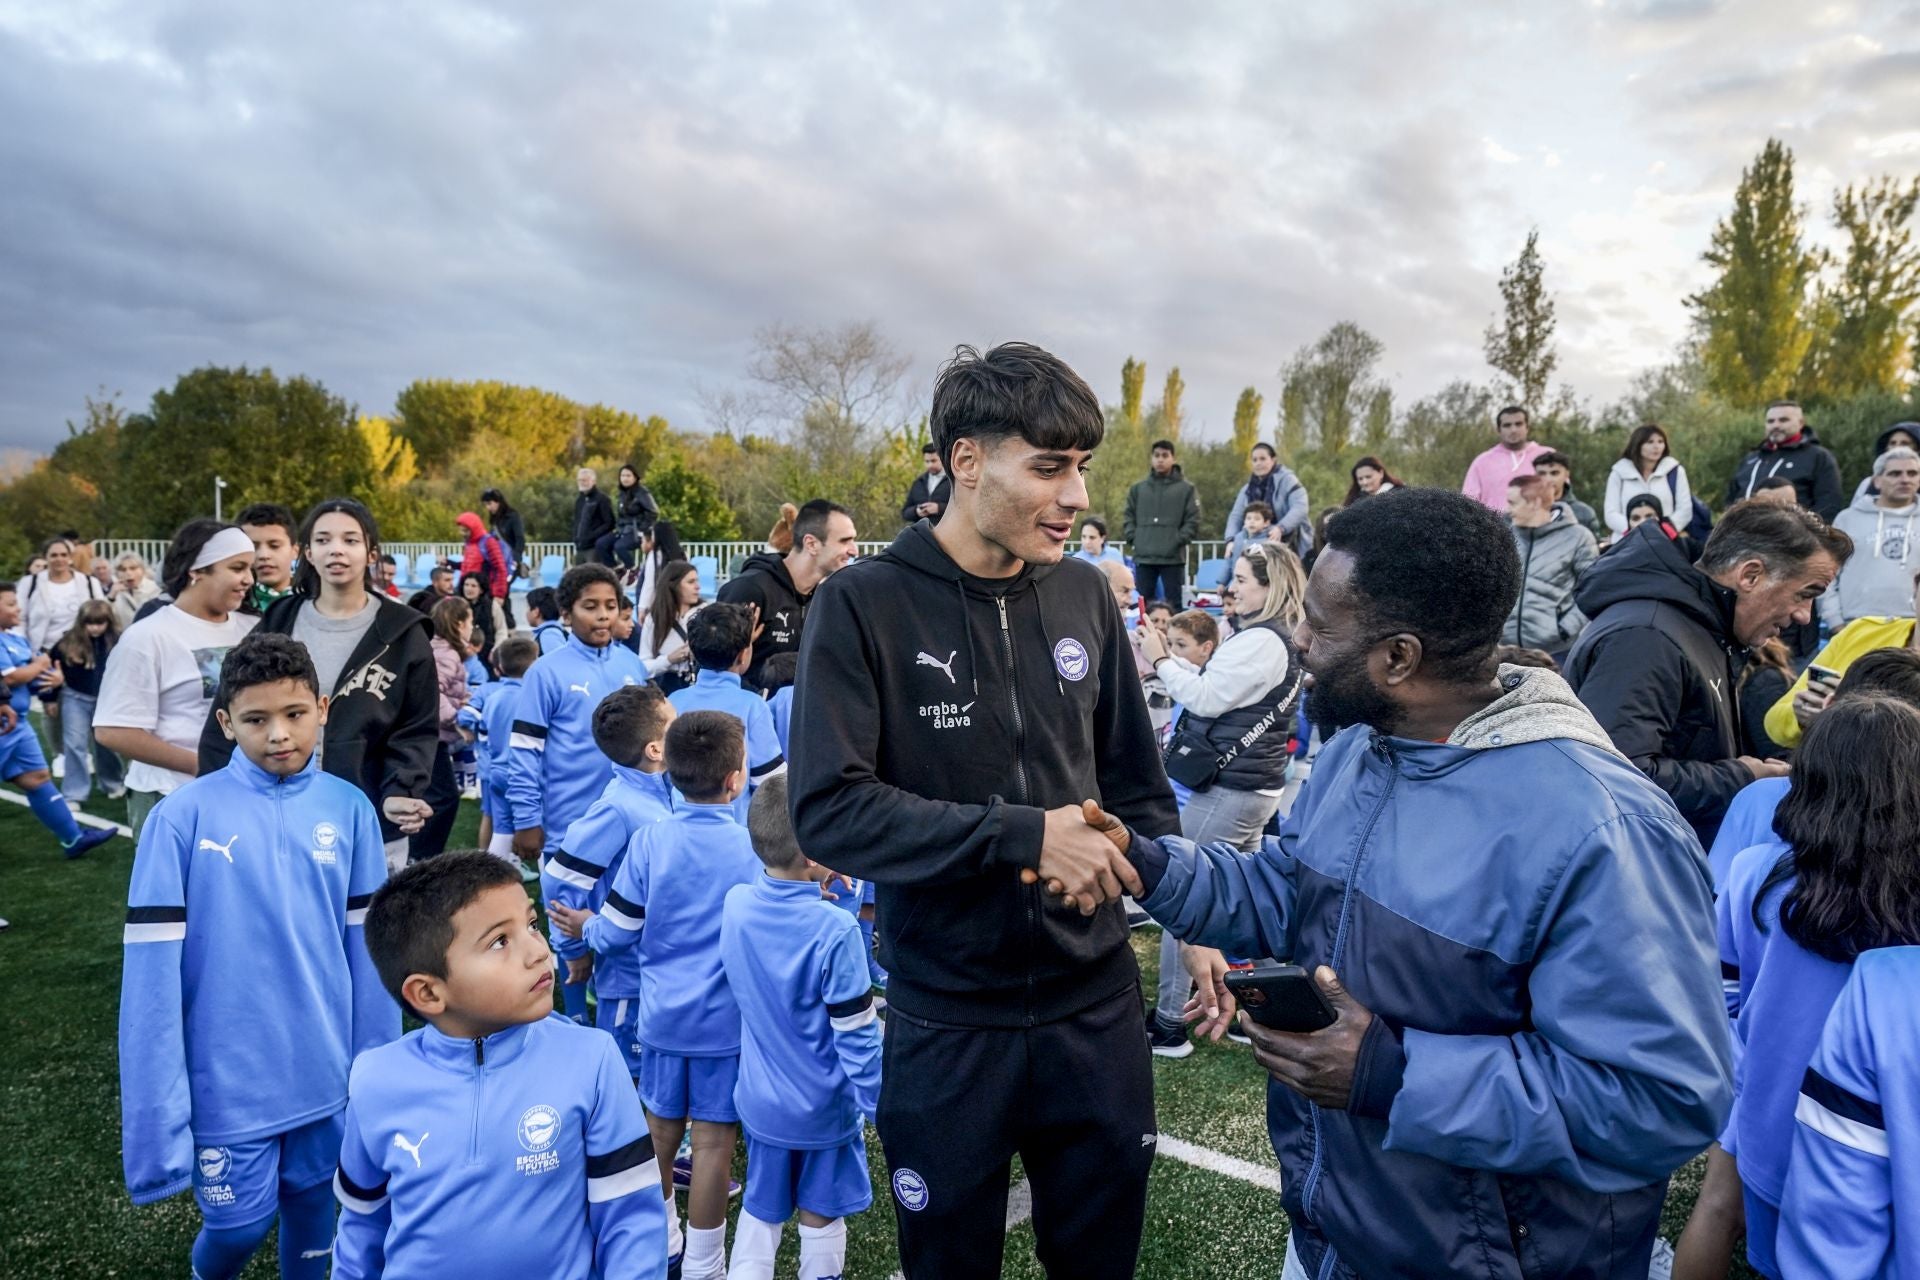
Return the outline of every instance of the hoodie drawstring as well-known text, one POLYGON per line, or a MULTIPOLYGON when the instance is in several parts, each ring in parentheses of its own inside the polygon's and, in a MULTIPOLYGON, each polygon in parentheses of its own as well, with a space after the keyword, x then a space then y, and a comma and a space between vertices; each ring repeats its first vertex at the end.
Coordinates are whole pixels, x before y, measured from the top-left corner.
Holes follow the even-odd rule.
POLYGON ((970 678, 975 699, 979 698, 977 654, 967 609, 967 601, 964 583, 956 577, 954 584, 961 599, 960 607, 962 628, 968 642, 970 678))

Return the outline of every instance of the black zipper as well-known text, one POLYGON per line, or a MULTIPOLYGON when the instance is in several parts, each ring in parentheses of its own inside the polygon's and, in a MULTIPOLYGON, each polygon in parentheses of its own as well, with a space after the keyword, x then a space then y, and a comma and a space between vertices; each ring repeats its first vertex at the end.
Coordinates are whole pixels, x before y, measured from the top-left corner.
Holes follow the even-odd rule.
MULTIPOLYGON (((1020 803, 1030 804, 1030 785, 1024 762, 1025 744, 1024 721, 1020 707, 1015 651, 1011 635, 1005 597, 1001 595, 996 598, 1003 653, 1006 664, 1010 707, 1015 734, 1015 770, 1020 803)), ((1037 904, 1040 888, 1037 884, 1023 887, 1023 892, 1027 929, 1028 954, 1025 969, 1026 1004, 1025 1025, 1036 1025, 1033 1010, 1033 955, 1037 926, 1037 904)))
POLYGON ((473 1041, 475 1068, 473 1078, 473 1107, 470 1121, 469 1150, 467 1160, 469 1166, 480 1163, 480 1151, 478 1137, 484 1097, 484 1038, 475 1037, 473 1041))

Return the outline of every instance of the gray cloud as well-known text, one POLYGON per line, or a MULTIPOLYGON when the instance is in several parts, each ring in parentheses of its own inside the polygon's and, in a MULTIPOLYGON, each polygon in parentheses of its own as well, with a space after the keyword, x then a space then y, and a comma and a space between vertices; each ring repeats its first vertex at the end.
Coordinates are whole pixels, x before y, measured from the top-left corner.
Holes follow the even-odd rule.
POLYGON ((699 424, 695 387, 736 380, 758 325, 872 319, 913 357, 922 383, 953 342, 1026 337, 1057 347, 1110 396, 1127 354, 1148 360, 1150 385, 1180 363, 1195 423, 1223 432, 1240 385, 1277 393, 1279 364, 1336 319, 1355 319, 1381 335, 1403 399, 1483 371, 1478 353, 1499 267, 1538 223, 1561 304, 1562 369, 1579 390, 1604 397, 1680 337, 1695 258, 1741 167, 1770 132, 1799 148, 1803 172, 1843 181, 1920 163, 1898 136, 1914 105, 1920 48, 1896 15, 1775 0, 1734 7, 1678 0, 1577 10, 1503 3, 1473 12, 1409 0, 1350 14, 1323 6, 1225 14, 1132 5, 562 7, 344 4, 313 12, 227 0, 89 7, 44 0, 0 17, 0 375, 0 446, 47 447, 97 384, 124 390, 135 405, 194 363, 248 363, 313 374, 375 413, 413 376, 500 377, 699 424))

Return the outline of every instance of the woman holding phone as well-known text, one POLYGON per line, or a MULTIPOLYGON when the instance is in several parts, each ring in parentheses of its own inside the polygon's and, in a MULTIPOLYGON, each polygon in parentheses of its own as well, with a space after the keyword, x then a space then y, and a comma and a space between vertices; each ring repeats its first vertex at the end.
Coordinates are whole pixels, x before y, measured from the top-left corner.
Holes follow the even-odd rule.
MULTIPOLYGON (((1862 655, 1878 649, 1899 648, 1920 652, 1920 638, 1917 634, 1914 617, 1861 617, 1846 625, 1816 654, 1807 668, 1765 715, 1766 734, 1782 747, 1797 748, 1805 731, 1827 707, 1848 667, 1862 655)), ((1914 581, 1916 610, 1920 612, 1920 572, 1914 581)))

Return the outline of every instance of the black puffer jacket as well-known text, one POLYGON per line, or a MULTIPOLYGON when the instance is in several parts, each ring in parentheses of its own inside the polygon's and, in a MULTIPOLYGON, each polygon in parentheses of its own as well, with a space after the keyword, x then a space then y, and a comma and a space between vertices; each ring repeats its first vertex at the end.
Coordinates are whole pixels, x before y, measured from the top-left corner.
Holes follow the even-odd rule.
POLYGON ((721 586, 716 596, 719 602, 757 607, 764 630, 755 642, 750 663, 743 677, 749 684, 758 686, 765 661, 776 654, 799 651, 812 593, 800 594, 781 555, 767 550, 748 557, 740 571, 721 586))
MULTIPOLYGON (((439 693, 428 620, 412 608, 378 596, 379 609, 373 623, 349 658, 330 697, 322 749, 322 769, 360 787, 378 811, 384 798, 394 796, 425 798, 438 744, 439 693)), ((233 748, 210 712, 198 748, 200 776, 227 765, 233 748)), ((255 632, 292 635, 298 611, 308 598, 296 593, 271 604, 255 632)), ((382 839, 391 841, 400 834, 381 814, 382 839)))
MULTIPOLYGON (((1214 673, 1224 653, 1230 663, 1243 649, 1276 654, 1262 678, 1267 687, 1253 699, 1209 717, 1198 715, 1188 706, 1175 727, 1181 732, 1203 736, 1219 758, 1234 753, 1212 786, 1237 791, 1273 790, 1285 784, 1302 671, 1297 654, 1288 638, 1289 627, 1278 619, 1246 626, 1223 643, 1206 670, 1214 673), (1252 635, 1263 631, 1278 639, 1255 642, 1252 635)), ((1156 666, 1176 702, 1187 696, 1181 674, 1166 660, 1156 666)))
POLYGON ((1591 621, 1568 656, 1564 676, 1622 752, 1669 794, 1705 844, 1710 844, 1734 794, 1753 779, 1735 759, 1743 750, 1737 685, 1749 655, 1731 631, 1735 594, 1695 568, 1651 520, 1625 536, 1587 572, 1575 592, 1575 602, 1591 621))

